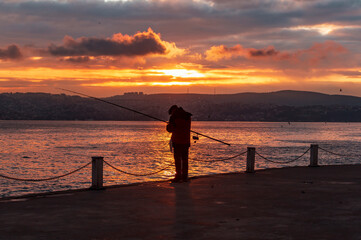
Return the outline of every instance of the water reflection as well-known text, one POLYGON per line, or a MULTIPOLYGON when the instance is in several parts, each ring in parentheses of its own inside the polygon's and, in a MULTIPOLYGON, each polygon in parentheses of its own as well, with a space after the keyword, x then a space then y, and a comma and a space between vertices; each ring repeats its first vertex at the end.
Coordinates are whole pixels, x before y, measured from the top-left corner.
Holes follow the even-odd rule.
MULTIPOLYGON (((0 173, 25 178, 44 178, 63 174, 79 167, 90 161, 92 156, 104 156, 106 160, 123 170, 136 173, 152 172, 174 162, 168 144, 170 134, 165 131, 165 124, 157 122, 105 122, 55 121, 0 121, 0 173)), ((190 159, 217 160, 235 155, 246 150, 247 146, 254 146, 263 155, 277 161, 295 158, 303 153, 311 143, 316 143, 335 152, 347 154, 351 153, 355 154, 355 158, 347 158, 320 152, 320 164, 333 164, 360 163, 361 155, 359 148, 361 140, 361 123, 346 124, 338 123, 273 123, 241 122, 193 122, 193 130, 233 144, 230 147, 200 136, 200 140, 192 144, 190 151, 190 159)), ((0 196, 16 195, 25 193, 89 187, 91 179, 90 167, 80 172, 63 179, 40 183, 28 183, 11 181, 0 178, 0 196)), ((204 175, 225 172, 243 171, 245 167, 245 155, 229 161, 209 163, 190 160, 190 176, 204 175)), ((121 184, 155 180, 169 179, 175 174, 173 165, 166 171, 151 176, 143 177, 131 176, 119 173, 105 166, 104 171, 105 185, 121 184)), ((292 164, 273 164, 258 158, 256 160, 256 168, 278 167, 299 165, 303 166, 308 165, 309 154, 292 164)))

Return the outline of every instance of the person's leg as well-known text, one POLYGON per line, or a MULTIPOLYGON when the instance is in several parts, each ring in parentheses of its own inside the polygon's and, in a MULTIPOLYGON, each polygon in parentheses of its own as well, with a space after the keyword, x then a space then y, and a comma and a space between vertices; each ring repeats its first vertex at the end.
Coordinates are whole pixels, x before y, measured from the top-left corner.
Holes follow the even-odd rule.
POLYGON ((173 180, 177 181, 181 179, 182 177, 182 153, 181 148, 177 147, 179 146, 174 146, 174 156, 176 172, 175 179, 173 180))
POLYGON ((189 148, 186 146, 185 145, 182 149, 182 180, 186 181, 188 178, 188 160, 189 148))

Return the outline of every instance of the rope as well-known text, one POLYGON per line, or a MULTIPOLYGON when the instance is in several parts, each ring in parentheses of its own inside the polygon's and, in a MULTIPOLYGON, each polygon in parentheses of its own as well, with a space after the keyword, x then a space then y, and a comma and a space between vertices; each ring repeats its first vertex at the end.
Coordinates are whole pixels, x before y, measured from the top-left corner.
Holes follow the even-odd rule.
POLYGON ((242 155, 246 154, 248 152, 246 151, 241 153, 240 153, 234 156, 223 159, 213 160, 205 160, 191 159, 189 159, 193 161, 204 162, 217 162, 230 160, 242 155))
POLYGON ((170 166, 174 164, 172 163, 170 164, 166 167, 154 172, 143 174, 139 174, 127 172, 116 167, 107 162, 108 161, 103 160, 104 163, 110 167, 117 171, 128 175, 137 176, 147 176, 156 174, 165 170, 170 167, 170 166))
POLYGON ((335 153, 331 151, 324 149, 321 147, 318 148, 328 153, 339 156, 352 157, 361 157, 358 155, 344 154, 335 153))
POLYGON ((18 178, 2 175, 0 173, 0 177, 1 177, 12 180, 23 181, 35 182, 46 181, 52 180, 64 177, 70 175, 83 169, 92 163, 90 162, 75 170, 62 175, 48 178, 40 179, 28 179, 18 178))
POLYGON ((256 151, 255 153, 260 157, 265 160, 273 163, 289 163, 297 161, 299 159, 305 155, 310 149, 309 147, 303 154, 295 159, 287 161, 277 161, 271 160, 263 156, 256 151))

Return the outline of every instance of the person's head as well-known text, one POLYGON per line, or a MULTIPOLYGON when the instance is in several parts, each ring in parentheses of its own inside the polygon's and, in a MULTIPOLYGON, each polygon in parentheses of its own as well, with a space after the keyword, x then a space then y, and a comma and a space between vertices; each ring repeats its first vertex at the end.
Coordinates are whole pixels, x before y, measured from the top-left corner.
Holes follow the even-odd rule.
POLYGON ((178 106, 176 105, 172 105, 168 111, 169 115, 171 115, 174 111, 178 109, 178 106))

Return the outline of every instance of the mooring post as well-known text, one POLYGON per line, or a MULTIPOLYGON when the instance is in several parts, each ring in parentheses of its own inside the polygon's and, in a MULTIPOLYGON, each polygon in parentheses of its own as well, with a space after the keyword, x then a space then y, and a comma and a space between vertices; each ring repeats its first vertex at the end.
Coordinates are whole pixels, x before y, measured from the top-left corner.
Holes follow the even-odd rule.
POLYGON ((97 157, 92 157, 92 184, 91 189, 97 190, 102 189, 103 189, 103 157, 95 156, 97 157))
POLYGON ((253 147, 247 147, 247 158, 246 173, 254 173, 255 157, 255 148, 253 147))
POLYGON ((320 166, 318 164, 318 144, 311 144, 310 151, 310 163, 309 167, 316 167, 320 166))

